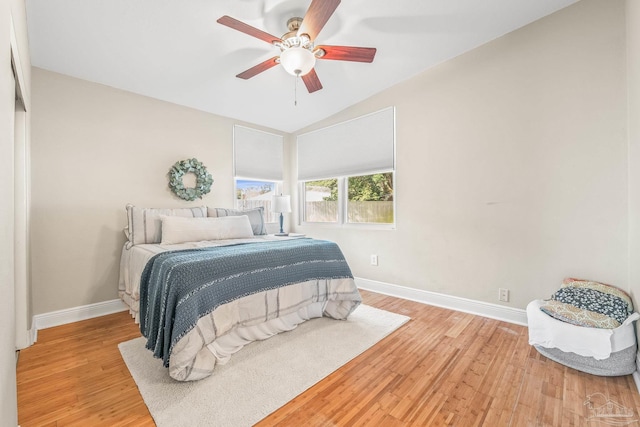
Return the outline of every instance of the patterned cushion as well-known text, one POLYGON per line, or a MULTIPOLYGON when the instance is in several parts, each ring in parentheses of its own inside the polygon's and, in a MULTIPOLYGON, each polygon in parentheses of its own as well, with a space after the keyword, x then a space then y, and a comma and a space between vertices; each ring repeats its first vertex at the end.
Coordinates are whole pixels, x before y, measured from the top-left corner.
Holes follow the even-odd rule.
POLYGON ((578 308, 570 304, 564 303, 554 300, 550 300, 545 302, 540 308, 546 314, 564 322, 579 326, 588 327, 608 329, 615 329, 621 325, 617 320, 600 313, 578 308))
POLYGON ((127 245, 129 249, 132 245, 161 243, 162 228, 160 215, 185 217, 189 218, 200 217, 207 217, 207 209, 204 205, 203 207, 165 209, 155 208, 142 208, 129 204, 125 207, 127 211, 128 225, 125 232, 129 241, 127 245))
POLYGON ((569 278, 564 280, 562 286, 540 309, 547 314, 565 322, 580 326, 611 329, 619 327, 633 311, 633 305, 628 295, 623 291, 610 285, 597 282, 569 278))
POLYGON ((245 210, 241 210, 222 208, 214 208, 208 207, 208 216, 211 217, 240 216, 244 215, 248 216, 254 235, 266 235, 267 233, 264 218, 264 207, 259 207, 245 210))
POLYGON ((567 278, 563 280, 562 287, 574 287, 595 289, 604 293, 614 295, 624 300, 628 307, 627 308, 628 313, 633 313, 633 304, 630 296, 622 290, 614 286, 598 282, 572 278, 567 278))

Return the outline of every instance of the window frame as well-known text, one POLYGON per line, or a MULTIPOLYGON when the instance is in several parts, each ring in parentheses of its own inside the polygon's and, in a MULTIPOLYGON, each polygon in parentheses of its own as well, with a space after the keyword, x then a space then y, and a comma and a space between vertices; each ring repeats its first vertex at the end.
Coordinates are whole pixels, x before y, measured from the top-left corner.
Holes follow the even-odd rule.
POLYGON ((300 196, 298 210, 298 225, 302 226, 336 228, 350 228, 367 229, 390 230, 396 229, 397 220, 396 185, 396 170, 385 170, 375 172, 355 175, 335 177, 329 177, 299 181, 298 186, 300 196), (348 180, 350 177, 374 175, 380 173, 391 173, 393 178, 393 222, 389 223, 368 223, 348 222, 347 218, 348 200, 348 180), (322 222, 306 221, 306 183, 325 179, 336 179, 338 191, 338 216, 337 221, 333 222, 322 222))

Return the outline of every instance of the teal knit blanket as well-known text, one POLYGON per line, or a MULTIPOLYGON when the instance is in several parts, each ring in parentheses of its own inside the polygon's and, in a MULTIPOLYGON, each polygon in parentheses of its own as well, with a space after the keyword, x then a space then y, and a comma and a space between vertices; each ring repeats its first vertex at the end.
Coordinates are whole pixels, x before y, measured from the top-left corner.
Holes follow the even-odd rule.
POLYGON ((155 357, 163 359, 164 365, 169 366, 169 359, 173 346, 196 325, 198 319, 209 314, 219 306, 239 298, 267 290, 316 279, 353 278, 352 273, 339 247, 333 242, 309 239, 288 240, 164 252, 153 257, 143 270, 140 286, 140 330, 147 339, 147 348, 153 351, 155 357))

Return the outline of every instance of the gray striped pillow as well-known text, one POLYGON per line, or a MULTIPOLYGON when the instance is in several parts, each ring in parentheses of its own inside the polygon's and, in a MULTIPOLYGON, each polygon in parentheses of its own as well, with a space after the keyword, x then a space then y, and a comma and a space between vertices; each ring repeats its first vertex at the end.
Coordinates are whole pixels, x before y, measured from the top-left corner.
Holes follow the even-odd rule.
POLYGON ((260 207, 244 210, 221 208, 210 208, 208 210, 208 216, 211 217, 240 216, 244 215, 248 216, 254 235, 266 235, 267 233, 264 218, 264 207, 260 207))
POLYGON ((127 247, 140 244, 145 244, 160 243, 162 239, 162 223, 160 215, 186 217, 188 218, 207 217, 207 210, 206 206, 187 208, 143 208, 128 204, 126 207, 127 212, 128 224, 126 233, 129 241, 127 247))

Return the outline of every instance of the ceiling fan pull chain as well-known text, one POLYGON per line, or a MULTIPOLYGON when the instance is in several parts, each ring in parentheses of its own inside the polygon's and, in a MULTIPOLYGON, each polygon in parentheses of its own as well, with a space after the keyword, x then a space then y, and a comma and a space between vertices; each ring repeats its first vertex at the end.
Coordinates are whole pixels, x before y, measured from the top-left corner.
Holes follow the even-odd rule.
POLYGON ((295 77, 294 88, 294 106, 298 107, 297 106, 297 85, 299 77, 299 73, 297 73, 295 77))

